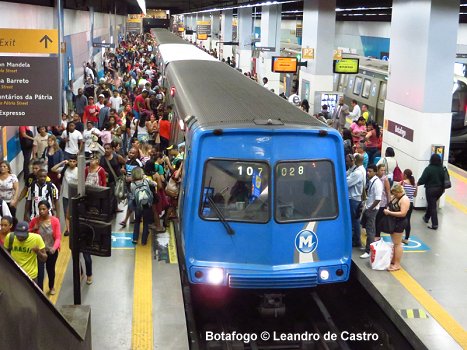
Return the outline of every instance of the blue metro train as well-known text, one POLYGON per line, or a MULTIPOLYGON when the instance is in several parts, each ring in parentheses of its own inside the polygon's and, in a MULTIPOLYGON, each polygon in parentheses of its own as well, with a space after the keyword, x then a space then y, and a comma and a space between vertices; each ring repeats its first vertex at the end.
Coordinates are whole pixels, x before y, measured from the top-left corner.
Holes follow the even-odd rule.
POLYGON ((191 55, 193 44, 184 49, 178 38, 172 44, 167 34, 154 31, 159 61, 163 68, 165 85, 171 93, 167 96, 175 114, 172 120, 172 142, 187 142, 179 202, 179 220, 176 224, 177 237, 185 273, 190 285, 216 285, 231 288, 256 289, 281 289, 314 287, 320 284, 342 282, 348 280, 351 263, 351 224, 342 138, 338 132, 328 127, 224 63, 198 53, 191 55))

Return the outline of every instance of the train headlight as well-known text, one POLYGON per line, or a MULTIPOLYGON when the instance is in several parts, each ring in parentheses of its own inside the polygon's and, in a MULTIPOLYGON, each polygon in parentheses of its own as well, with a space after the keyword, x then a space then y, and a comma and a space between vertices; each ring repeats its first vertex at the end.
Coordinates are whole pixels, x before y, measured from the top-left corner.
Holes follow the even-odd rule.
POLYGON ((323 280, 328 280, 329 276, 329 272, 326 270, 321 270, 320 273, 320 278, 323 280))
POLYGON ((224 273, 223 269, 219 268, 212 268, 208 270, 207 277, 207 281, 208 283, 217 285, 222 284, 222 283, 224 279, 224 273))

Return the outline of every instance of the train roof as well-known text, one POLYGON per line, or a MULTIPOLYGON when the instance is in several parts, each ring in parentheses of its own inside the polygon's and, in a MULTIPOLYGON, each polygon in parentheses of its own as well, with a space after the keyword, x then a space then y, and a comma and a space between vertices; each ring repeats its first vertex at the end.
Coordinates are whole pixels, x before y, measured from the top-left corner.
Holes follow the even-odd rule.
POLYGON ((168 31, 167 29, 155 28, 156 29, 151 29, 151 33, 153 34, 156 41, 156 45, 167 44, 185 44, 190 45, 187 41, 180 37, 168 31))
POLYGON ((260 121, 279 120, 284 124, 299 124, 305 127, 326 128, 327 126, 298 108, 222 62, 200 61, 174 61, 167 66, 166 76, 171 87, 175 87, 176 91, 175 103, 180 117, 195 116, 200 127, 217 127, 237 125, 242 124, 248 126, 259 125, 260 121))
POLYGON ((198 60, 214 61, 218 61, 217 59, 200 49, 193 45, 185 42, 184 44, 163 44, 159 45, 159 51, 163 60, 165 64, 175 61, 198 60))

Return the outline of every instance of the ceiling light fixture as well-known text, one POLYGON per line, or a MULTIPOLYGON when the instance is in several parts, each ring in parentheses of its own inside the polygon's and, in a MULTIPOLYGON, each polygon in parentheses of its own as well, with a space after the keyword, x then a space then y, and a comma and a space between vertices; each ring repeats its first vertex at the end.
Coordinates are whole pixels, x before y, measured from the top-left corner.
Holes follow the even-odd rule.
POLYGON ((142 12, 146 15, 146 5, 145 0, 137 0, 137 2, 142 12))

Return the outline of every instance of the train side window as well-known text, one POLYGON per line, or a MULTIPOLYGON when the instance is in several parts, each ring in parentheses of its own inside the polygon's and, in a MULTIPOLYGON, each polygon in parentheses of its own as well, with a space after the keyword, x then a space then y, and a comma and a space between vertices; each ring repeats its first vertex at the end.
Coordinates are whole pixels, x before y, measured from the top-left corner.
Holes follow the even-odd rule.
POLYGON ((204 171, 203 184, 200 201, 199 215, 206 220, 219 220, 218 210, 222 214, 227 221, 236 221, 258 223, 265 223, 269 221, 270 217, 269 181, 270 175, 270 166, 265 162, 211 159, 206 162, 204 171), (214 204, 208 198, 210 196, 214 204))
POLYGON ((281 162, 276 165, 275 170, 275 207, 274 209, 276 221, 280 223, 286 222, 320 220, 333 219, 337 217, 338 213, 338 208, 335 177, 333 163, 329 160, 315 160, 315 161, 281 162))
POLYGON ((364 82, 363 86, 362 97, 367 98, 369 97, 371 88, 371 80, 369 79, 365 79, 364 82))
POLYGON ((385 102, 387 90, 387 83, 383 82, 382 82, 380 86, 380 89, 378 99, 378 103, 382 103, 381 104, 385 102))
POLYGON ((360 95, 362 88, 362 84, 363 80, 362 77, 357 76, 355 79, 354 87, 353 89, 353 93, 356 95, 360 95))

